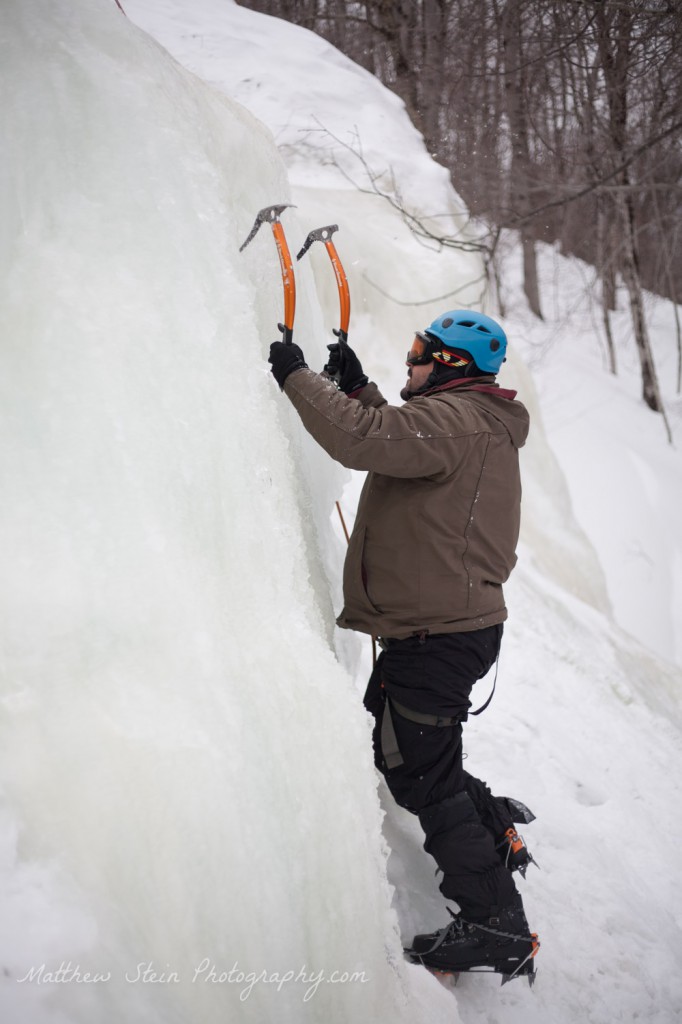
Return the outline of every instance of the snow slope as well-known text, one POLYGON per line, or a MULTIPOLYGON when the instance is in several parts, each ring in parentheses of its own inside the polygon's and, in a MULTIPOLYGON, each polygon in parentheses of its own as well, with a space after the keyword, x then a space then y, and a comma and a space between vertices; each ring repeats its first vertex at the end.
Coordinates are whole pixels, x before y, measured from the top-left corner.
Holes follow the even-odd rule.
POLYGON ((682 506, 682 397, 676 393, 677 351, 673 305, 653 295, 645 293, 645 308, 663 396, 675 442, 668 445, 661 416, 651 413, 641 400, 641 379, 624 288, 618 295, 618 309, 612 316, 619 375, 607 374, 594 271, 580 261, 563 257, 550 246, 539 246, 539 262, 547 319, 544 323, 529 315, 522 300, 521 271, 517 250, 512 243, 503 261, 504 299, 509 329, 517 336, 537 386, 545 429, 565 473, 576 515, 597 550, 606 575, 609 599, 617 622, 659 655, 682 666, 682 533, 679 527, 679 511, 682 506))
MULTIPOLYGON (((543 940, 536 989, 464 977, 455 998, 425 972, 402 962, 385 870, 367 727, 355 688, 329 649, 343 547, 331 536, 329 511, 345 483, 348 516, 359 480, 337 473, 304 437, 263 362, 282 305, 274 247, 265 228, 243 256, 236 252, 260 206, 289 198, 285 171, 266 130, 230 100, 237 98, 268 124, 285 158, 298 210, 284 213, 292 246, 312 227, 338 220, 338 243, 352 286, 351 339, 388 394, 396 398, 406 340, 443 306, 482 300, 478 260, 417 243, 385 198, 357 192, 347 175, 368 186, 367 169, 317 125, 343 140, 358 131, 368 167, 417 212, 465 231, 461 206, 393 97, 316 36, 218 0, 129 0, 125 20, 112 1, 13 1, 3 62, 14 100, 2 110, 7 208, 0 249, 4 345, 2 459, 13 480, 13 501, 3 506, 3 620, 8 627, 2 686, 2 905, 3 1021, 217 1020, 594 1022, 675 1019, 682 1005, 679 876, 680 673, 644 650, 608 617, 614 587, 570 511, 574 499, 544 434, 531 374, 513 357, 505 374, 534 412, 534 431, 524 459, 524 531, 518 568, 507 593, 511 612, 495 702, 466 731, 471 770, 530 805, 538 817, 526 836, 541 866, 523 887, 529 918, 543 940), (56 971, 61 961, 113 975, 106 981, 20 979, 32 964, 56 971), (130 22, 132 18, 218 91, 187 74, 130 22), (234 963, 260 978, 252 983, 227 976, 234 963), (364 976, 333 984, 332 970, 364 976)), ((414 820, 385 799, 389 873, 402 937, 443 923, 446 915, 414 820)), ((297 336, 313 366, 321 365, 336 315, 335 290, 324 252, 298 268, 297 336)), ((360 687, 370 654, 348 637, 335 637, 338 652, 360 687)), ((520 349, 522 312, 510 309, 509 332, 520 349)))

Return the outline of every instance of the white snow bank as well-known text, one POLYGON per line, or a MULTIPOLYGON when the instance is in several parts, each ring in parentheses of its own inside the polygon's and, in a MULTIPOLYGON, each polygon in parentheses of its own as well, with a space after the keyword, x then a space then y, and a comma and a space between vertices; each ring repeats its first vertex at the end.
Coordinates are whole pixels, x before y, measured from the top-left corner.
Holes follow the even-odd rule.
POLYGON ((606 372, 602 325, 597 301, 598 287, 592 268, 578 260, 565 258, 549 246, 539 246, 538 254, 542 296, 547 318, 543 323, 527 313, 522 293, 519 251, 513 247, 504 263, 506 324, 512 336, 517 338, 537 385, 540 407, 550 443, 566 477, 575 514, 595 549, 608 581, 608 594, 617 623, 660 657, 682 664, 682 533, 679 522, 682 505, 682 460, 679 449, 682 432, 682 400, 676 392, 677 349, 673 304, 649 293, 645 295, 646 313, 662 392, 675 438, 674 446, 668 445, 661 416, 651 412, 641 400, 641 378, 625 292, 621 290, 612 320, 619 372, 615 377, 606 372))
POLYGON ((370 74, 317 35, 285 21, 241 8, 231 0, 128 0, 123 4, 129 17, 159 40, 181 63, 249 109, 271 129, 295 185, 356 190, 355 181, 369 188, 370 175, 380 189, 400 198, 434 226, 441 222, 447 232, 466 224, 466 211, 453 190, 446 170, 432 161, 422 138, 408 118, 403 102, 370 74), (360 153, 366 164, 365 171, 357 158, 360 153))

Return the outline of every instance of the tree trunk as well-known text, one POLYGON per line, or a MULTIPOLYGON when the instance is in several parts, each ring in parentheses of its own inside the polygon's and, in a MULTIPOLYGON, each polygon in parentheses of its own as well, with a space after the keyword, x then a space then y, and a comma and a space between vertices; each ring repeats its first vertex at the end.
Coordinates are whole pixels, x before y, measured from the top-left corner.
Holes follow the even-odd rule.
POLYGON ((523 266, 524 292, 530 309, 539 319, 543 319, 540 302, 539 282, 537 270, 537 258, 535 241, 526 231, 522 231, 521 235, 523 255, 523 266))
MULTIPOLYGON (((610 149, 614 164, 622 163, 627 151, 628 123, 628 84, 634 58, 631 51, 634 15, 633 10, 626 5, 606 11, 605 7, 598 6, 595 13, 598 32, 597 39, 607 91, 609 118, 610 149)), ((672 439, 661 396, 644 312, 642 289, 634 221, 634 203, 629 189, 630 181, 627 169, 616 176, 618 187, 616 202, 621 239, 620 252, 620 268, 628 293, 634 334, 640 363, 643 399, 651 410, 662 413, 670 442, 672 439)))
MULTIPOLYGON (((529 198, 530 174, 531 161, 529 148, 524 65, 522 46, 521 20, 524 6, 523 0, 508 0, 503 10, 501 23, 504 55, 504 85, 505 105, 511 138, 510 201, 512 215, 511 228, 515 218, 520 218, 530 212, 532 204, 529 198)), ((520 229, 523 254, 524 291, 531 311, 542 320, 535 243, 530 227, 525 223, 520 229)))
POLYGON ((678 364, 677 373, 677 384, 676 388, 678 395, 682 390, 682 336, 676 286, 672 271, 672 265, 674 261, 675 244, 676 238, 672 238, 669 250, 658 201, 657 192, 655 187, 652 191, 652 200, 661 239, 665 239, 664 263, 665 273, 668 284, 668 290, 672 303, 675 323, 678 364))
POLYGON ((597 223, 597 233, 598 269, 601 285, 601 309, 606 341, 609 370, 613 375, 617 375, 617 363, 616 352, 611 328, 610 311, 616 309, 616 280, 613 266, 612 247, 612 232, 607 222, 604 200, 600 198, 598 202, 597 223))
POLYGON ((621 267, 624 281, 628 292, 635 339, 640 362, 642 382, 642 396, 645 402, 653 411, 664 412, 644 311, 642 290, 637 261, 631 200, 621 194, 618 199, 622 236, 621 267))

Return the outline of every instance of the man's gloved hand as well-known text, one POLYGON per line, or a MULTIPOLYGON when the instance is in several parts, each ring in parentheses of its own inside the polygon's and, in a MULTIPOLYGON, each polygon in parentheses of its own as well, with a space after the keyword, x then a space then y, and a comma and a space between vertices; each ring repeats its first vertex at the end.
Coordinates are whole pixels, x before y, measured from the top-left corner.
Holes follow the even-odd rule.
POLYGON ((328 361, 323 368, 323 372, 327 373, 338 385, 340 377, 340 349, 341 347, 339 343, 335 343, 328 345, 329 354, 328 361))
POLYGON ((367 385, 368 379, 364 373, 360 361, 350 346, 346 343, 339 342, 328 345, 329 355, 328 361, 324 368, 331 378, 336 381, 340 389, 346 394, 351 394, 367 385))
POLYGON ((307 367, 301 348, 295 344, 286 344, 281 341, 276 341, 271 344, 268 362, 272 365, 272 373, 281 389, 290 373, 298 369, 307 367))

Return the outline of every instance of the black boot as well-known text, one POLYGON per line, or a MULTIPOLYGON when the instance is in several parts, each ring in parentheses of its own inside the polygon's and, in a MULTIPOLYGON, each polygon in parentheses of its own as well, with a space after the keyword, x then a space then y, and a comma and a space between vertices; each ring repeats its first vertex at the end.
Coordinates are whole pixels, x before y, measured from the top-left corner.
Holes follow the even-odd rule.
POLYGON ((411 948, 404 951, 412 962, 421 963, 432 970, 446 973, 485 970, 503 974, 503 984, 513 977, 528 976, 531 985, 535 975, 533 959, 539 948, 537 935, 531 934, 524 913, 521 897, 517 894, 512 903, 497 914, 480 921, 467 921, 459 913, 448 926, 434 933, 415 936, 411 948))

